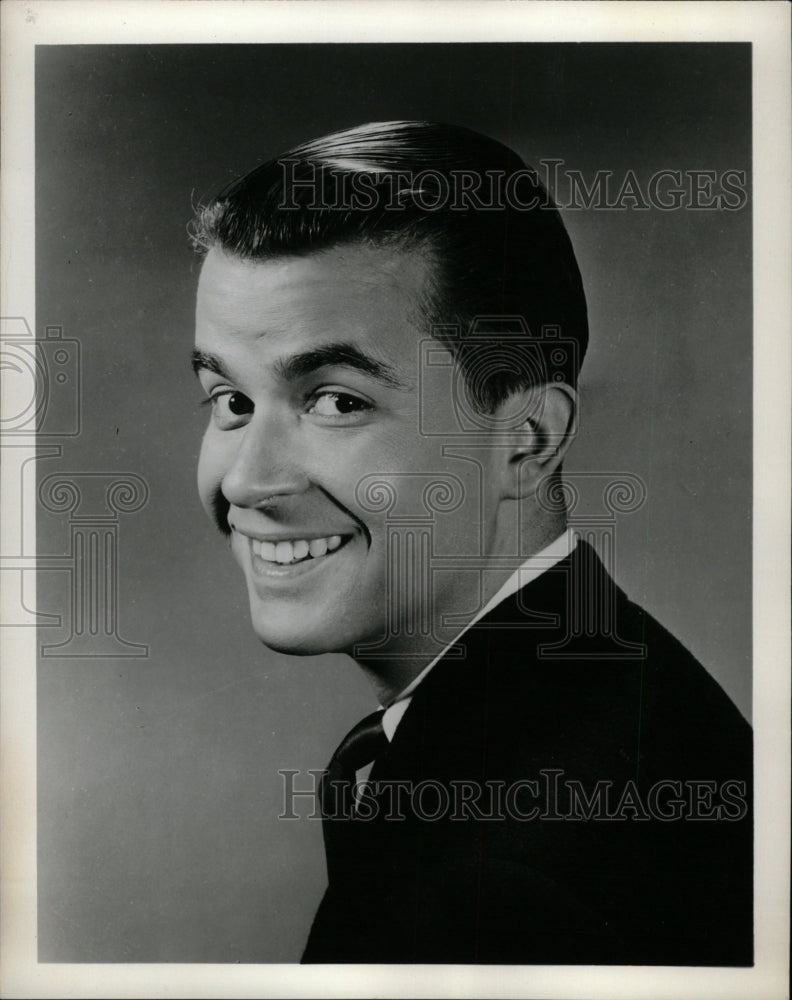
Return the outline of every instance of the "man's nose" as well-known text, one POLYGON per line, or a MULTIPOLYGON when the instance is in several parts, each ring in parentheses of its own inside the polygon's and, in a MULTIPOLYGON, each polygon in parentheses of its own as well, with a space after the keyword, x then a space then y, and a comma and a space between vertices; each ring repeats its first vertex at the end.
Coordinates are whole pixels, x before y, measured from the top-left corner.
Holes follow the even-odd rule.
POLYGON ((239 444, 232 463, 222 480, 222 492, 231 505, 242 507, 256 507, 273 498, 294 495, 305 491, 309 484, 307 476, 300 468, 298 451, 293 433, 285 426, 283 421, 258 412, 241 431, 239 444))

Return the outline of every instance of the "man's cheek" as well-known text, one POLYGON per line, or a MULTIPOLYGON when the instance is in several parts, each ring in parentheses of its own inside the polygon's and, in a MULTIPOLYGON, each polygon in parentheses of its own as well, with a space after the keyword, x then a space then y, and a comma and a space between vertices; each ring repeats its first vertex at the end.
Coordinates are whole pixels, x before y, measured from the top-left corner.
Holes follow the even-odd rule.
POLYGON ((199 458, 197 472, 197 485, 199 497, 203 508, 207 515, 221 531, 227 531, 227 523, 225 519, 228 509, 228 504, 222 493, 222 484, 224 473, 223 468, 218 456, 214 454, 210 444, 205 441, 202 446, 199 458))
POLYGON ((210 491, 211 467, 210 456, 210 447, 205 436, 202 441, 198 461, 196 474, 197 480, 198 491, 202 501, 205 504, 210 491))
POLYGON ((198 480, 197 479, 199 497, 203 508, 205 512, 210 519, 214 520, 213 511, 213 498, 217 489, 219 488, 219 481, 214 478, 209 476, 206 469, 199 467, 198 480))
POLYGON ((235 533, 232 533, 230 543, 231 552, 234 559, 239 566, 245 571, 250 565, 247 548, 248 544, 245 538, 235 533))

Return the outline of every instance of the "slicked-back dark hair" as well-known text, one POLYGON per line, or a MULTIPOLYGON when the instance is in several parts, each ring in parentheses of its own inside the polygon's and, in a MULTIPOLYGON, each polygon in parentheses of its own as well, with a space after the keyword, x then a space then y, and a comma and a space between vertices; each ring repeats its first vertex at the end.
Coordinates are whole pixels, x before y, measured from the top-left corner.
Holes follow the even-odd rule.
POLYGON ((512 392, 538 382, 564 381, 574 386, 589 338, 585 297, 574 252, 560 215, 537 176, 512 149, 480 133, 460 127, 421 121, 376 122, 331 134, 296 147, 236 180, 198 211, 191 228, 193 244, 200 253, 216 247, 250 261, 303 255, 350 243, 397 247, 426 254, 431 263, 431 283, 420 304, 430 333, 453 349, 474 404, 489 413, 512 392))

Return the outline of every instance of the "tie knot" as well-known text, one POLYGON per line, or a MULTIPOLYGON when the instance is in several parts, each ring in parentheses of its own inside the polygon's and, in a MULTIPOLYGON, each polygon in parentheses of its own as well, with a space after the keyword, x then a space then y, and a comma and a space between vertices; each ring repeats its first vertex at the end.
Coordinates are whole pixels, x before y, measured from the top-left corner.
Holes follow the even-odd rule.
POLYGON ((346 774, 353 776, 357 770, 375 759, 387 746, 388 742, 382 724, 384 710, 378 710, 363 719, 348 733, 334 753, 331 763, 331 768, 335 764, 346 774))

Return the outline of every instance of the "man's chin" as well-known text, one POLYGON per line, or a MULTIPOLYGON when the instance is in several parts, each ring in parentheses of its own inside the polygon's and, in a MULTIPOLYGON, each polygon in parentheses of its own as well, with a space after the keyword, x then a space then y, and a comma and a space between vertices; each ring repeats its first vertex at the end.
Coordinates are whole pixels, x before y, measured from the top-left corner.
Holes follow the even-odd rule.
POLYGON ((349 653, 360 644, 375 641, 383 632, 383 614, 375 603, 364 598, 333 594, 334 600, 321 600, 322 594, 316 600, 262 600, 254 586, 248 587, 250 621, 254 632, 263 645, 279 653, 297 656, 312 656, 324 654, 349 653))
POLYGON ((320 625, 311 628, 307 622, 298 632, 292 624, 279 629, 271 620, 264 622, 258 622, 253 618, 253 630, 261 643, 276 652, 296 656, 311 656, 329 653, 345 653, 358 641, 356 636, 352 638, 320 625))
POLYGON ((330 647, 327 643, 317 642, 313 643, 304 639, 299 640, 290 638, 274 637, 262 634, 256 629, 256 634, 263 645, 277 653, 295 656, 311 656, 342 651, 330 647))

